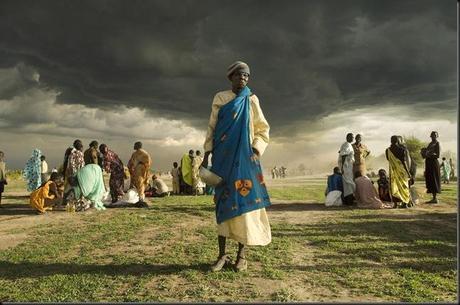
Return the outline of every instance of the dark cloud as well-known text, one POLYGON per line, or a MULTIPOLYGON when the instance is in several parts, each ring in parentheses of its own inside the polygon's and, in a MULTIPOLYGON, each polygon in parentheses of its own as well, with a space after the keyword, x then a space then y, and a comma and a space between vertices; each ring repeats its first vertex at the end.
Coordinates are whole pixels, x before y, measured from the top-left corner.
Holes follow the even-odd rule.
MULTIPOLYGON (((300 121, 314 120, 341 109, 400 103, 416 106, 420 115, 439 115, 435 112, 424 113, 433 103, 452 110, 456 107, 456 1, 375 1, 269 1, 69 1, 1 1, 0 24, 2 38, 0 42, 0 68, 12 68, 21 63, 39 73, 41 85, 59 91, 58 102, 65 104, 80 104, 106 109, 114 105, 139 106, 158 116, 185 120, 201 129, 205 129, 213 94, 229 86, 225 77, 225 68, 237 58, 249 62, 252 72, 251 85, 260 99, 274 135, 281 136, 290 129, 285 127, 300 121)), ((9 98, 22 88, 38 85, 22 70, 17 83, 1 87, 2 98, 9 98)))

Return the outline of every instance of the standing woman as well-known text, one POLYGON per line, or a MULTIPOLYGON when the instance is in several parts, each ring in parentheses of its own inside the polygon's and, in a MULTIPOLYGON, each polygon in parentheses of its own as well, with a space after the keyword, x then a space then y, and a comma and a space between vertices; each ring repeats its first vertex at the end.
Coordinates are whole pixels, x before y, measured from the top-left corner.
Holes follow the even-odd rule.
POLYGON ((443 157, 442 160, 442 162, 440 166, 440 171, 441 169, 443 183, 445 183, 449 184, 450 180, 451 170, 450 164, 447 161, 445 157, 443 157))
POLYGON ((23 175, 27 182, 27 189, 30 193, 31 192, 37 189, 41 186, 42 181, 41 180, 41 151, 38 149, 34 149, 31 157, 27 162, 24 171, 23 175))
POLYGON ((108 173, 110 173, 109 184, 110 192, 113 203, 117 202, 123 195, 124 181, 125 175, 123 163, 116 153, 109 149, 106 144, 102 144, 98 147, 103 157, 103 169, 108 173))
POLYGON ((4 155, 3 151, 0 151, 0 208, 1 206, 2 194, 4 191, 4 185, 8 184, 7 183, 6 178, 6 165, 4 161, 4 155))
POLYGON ((421 150, 422 157, 425 158, 425 177, 426 183, 427 193, 431 193, 433 197, 431 201, 425 202, 435 204, 439 202, 436 197, 437 193, 441 193, 440 165, 439 164, 438 159, 440 156, 440 144, 437 140, 439 134, 435 131, 432 131, 430 135, 432 140, 427 147, 421 150))
POLYGON ((354 151, 354 161, 355 159, 353 166, 353 174, 359 171, 363 177, 366 175, 366 165, 365 161, 368 156, 369 156, 370 152, 370 150, 361 142, 362 138, 363 137, 359 134, 358 133, 355 137, 355 143, 351 145, 354 151))
POLYGON ((245 63, 238 61, 228 67, 227 76, 232 85, 232 90, 218 92, 214 98, 204 147, 205 153, 202 166, 207 168, 209 156, 212 152, 212 171, 222 178, 224 182, 215 188, 215 197, 219 252, 217 262, 211 267, 211 271, 219 271, 226 265, 230 264, 231 260, 225 251, 226 239, 230 238, 238 242, 238 249, 235 270, 240 271, 248 269, 245 251, 248 245, 268 245, 271 241, 271 231, 265 207, 270 206, 270 200, 266 188, 259 159, 266 149, 269 139, 269 126, 261 110, 258 99, 247 86, 250 73, 249 66, 245 63))

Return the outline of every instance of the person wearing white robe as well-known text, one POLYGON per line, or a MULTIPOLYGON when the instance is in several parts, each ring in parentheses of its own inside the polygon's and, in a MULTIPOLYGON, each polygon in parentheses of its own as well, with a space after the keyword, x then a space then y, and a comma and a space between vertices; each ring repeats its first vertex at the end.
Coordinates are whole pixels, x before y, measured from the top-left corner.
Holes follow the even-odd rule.
POLYGON ((355 191, 354 175, 353 171, 354 157, 354 151, 351 143, 353 140, 353 133, 348 133, 346 137, 346 141, 341 146, 339 152, 338 165, 341 170, 342 174, 343 184, 343 188, 344 204, 349 205, 353 204, 353 195, 355 191))

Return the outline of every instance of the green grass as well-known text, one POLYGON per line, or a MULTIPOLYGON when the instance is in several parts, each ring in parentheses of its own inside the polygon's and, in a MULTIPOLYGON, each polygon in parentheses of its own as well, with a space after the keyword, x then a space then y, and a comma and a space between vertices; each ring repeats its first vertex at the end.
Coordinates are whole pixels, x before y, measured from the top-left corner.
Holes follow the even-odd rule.
POLYGON ((276 188, 269 189, 269 193, 270 197, 274 199, 287 200, 308 200, 312 201, 319 202, 324 200, 325 194, 324 196, 325 187, 320 187, 313 185, 308 185, 306 186, 291 186, 276 188))
MULTIPOLYGON (((2 224, 10 220, 0 215, 0 236, 19 233, 28 235, 18 245, 0 251, 0 301, 37 301, 46 302, 93 301, 106 302, 149 301, 216 302, 265 301, 269 302, 322 301, 362 300, 401 302, 454 302, 457 297, 457 276, 456 185, 445 186, 439 198, 443 204, 437 206, 421 205, 414 209, 368 210, 341 208, 328 209, 318 203, 324 200, 324 186, 319 184, 269 188, 270 195, 275 203, 269 210, 273 242, 264 247, 250 247, 248 253, 249 271, 237 273, 229 269, 215 274, 208 271, 217 254, 217 241, 212 196, 183 196, 152 199, 149 209, 110 209, 100 212, 93 210, 83 213, 54 212, 44 216, 16 215, 26 220, 35 217, 51 217, 49 221, 24 227, 2 229, 2 224), (302 203, 276 204, 277 200, 298 200, 302 203)), ((27 203, 27 198, 9 196, 5 204, 27 203)), ((20 192, 24 182, 12 182, 6 192, 20 192)), ((227 250, 235 258, 237 244, 229 240, 227 250)))

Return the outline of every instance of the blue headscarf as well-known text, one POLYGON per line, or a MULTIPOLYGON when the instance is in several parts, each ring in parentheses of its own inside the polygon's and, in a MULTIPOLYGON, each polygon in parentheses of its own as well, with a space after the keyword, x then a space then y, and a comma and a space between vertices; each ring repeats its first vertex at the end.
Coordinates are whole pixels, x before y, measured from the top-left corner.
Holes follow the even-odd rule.
POLYGON ((42 181, 41 180, 41 162, 40 158, 42 154, 40 150, 38 149, 34 149, 31 158, 27 161, 26 166, 24 170, 23 176, 27 181, 27 190, 31 192, 37 189, 41 186, 42 181))
POLYGON ((220 108, 219 112, 213 140, 212 165, 212 171, 224 179, 224 183, 215 188, 216 217, 218 223, 257 209, 263 208, 270 205, 270 200, 266 188, 259 160, 257 156, 253 153, 250 141, 249 132, 250 97, 251 93, 250 88, 244 87, 234 99, 220 108))

